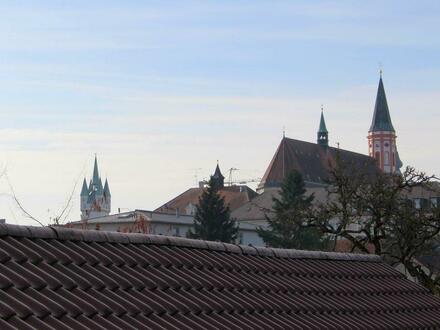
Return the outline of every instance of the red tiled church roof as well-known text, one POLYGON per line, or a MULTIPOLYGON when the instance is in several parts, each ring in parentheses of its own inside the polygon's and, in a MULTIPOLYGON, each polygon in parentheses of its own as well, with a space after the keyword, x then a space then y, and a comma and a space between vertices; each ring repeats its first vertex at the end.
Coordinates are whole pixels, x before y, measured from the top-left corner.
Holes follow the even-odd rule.
POLYGON ((406 279, 399 272, 382 262, 379 257, 371 256, 259 248, 160 236, 93 231, 83 231, 65 228, 49 228, 0 225, 0 329, 28 328, 45 329, 210 329, 229 328, 252 329, 342 329, 425 328, 438 326, 440 322, 440 299, 430 294, 422 287, 406 279))
POLYGON ((260 183, 258 188, 276 187, 280 186, 287 174, 293 170, 297 170, 302 174, 304 181, 311 183, 324 184, 329 174, 331 167, 335 165, 337 154, 339 154, 341 160, 348 165, 369 171, 377 169, 376 164, 374 159, 365 155, 337 148, 323 146, 313 143, 287 138, 284 137, 281 142, 266 171, 260 183))

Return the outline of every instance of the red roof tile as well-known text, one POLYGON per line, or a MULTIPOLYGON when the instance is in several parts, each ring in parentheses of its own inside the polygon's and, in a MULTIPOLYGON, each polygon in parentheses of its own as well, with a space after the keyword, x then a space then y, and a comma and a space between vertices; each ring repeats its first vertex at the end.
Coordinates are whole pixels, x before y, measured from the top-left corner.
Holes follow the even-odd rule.
MULTIPOLYGON (((194 206, 198 204, 199 198, 202 194, 204 188, 191 188, 154 210, 154 212, 169 213, 173 213, 187 214, 187 208, 190 204, 194 206)), ((225 204, 229 206, 230 210, 233 211, 249 201, 257 195, 257 193, 247 186, 227 186, 219 190, 219 194, 224 198, 225 204)))
POLYGON ((0 328, 5 329, 21 328, 130 329, 154 328, 175 329, 207 329, 230 328, 253 329, 323 329, 433 328, 440 324, 440 299, 432 295, 424 288, 406 279, 403 275, 374 256, 258 248, 161 236, 73 230, 66 228, 42 228, 0 225, 0 328))

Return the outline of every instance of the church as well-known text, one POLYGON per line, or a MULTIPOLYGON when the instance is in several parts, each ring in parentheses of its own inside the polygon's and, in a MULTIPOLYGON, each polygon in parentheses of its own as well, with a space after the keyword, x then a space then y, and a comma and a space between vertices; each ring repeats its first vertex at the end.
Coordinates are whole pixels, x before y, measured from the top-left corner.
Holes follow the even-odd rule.
POLYGON ((111 210, 111 195, 108 182, 107 178, 103 187, 101 178, 99 175, 98 164, 96 154, 95 156, 93 174, 92 178, 88 186, 86 180, 84 177, 80 198, 81 220, 86 220, 90 219, 109 215, 111 210))
MULTIPOLYGON (((381 73, 380 77, 372 122, 368 134, 368 145, 369 155, 362 154, 329 146, 329 133, 327 129, 323 111, 321 114, 316 143, 309 142, 283 137, 255 192, 249 186, 226 185, 218 164, 212 176, 219 185, 219 192, 225 199, 225 203, 230 205, 231 215, 239 221, 261 225, 266 223, 266 213, 272 209, 272 198, 276 196, 287 174, 293 170, 299 171, 302 175, 309 193, 314 193, 317 198, 325 199, 325 188, 330 169, 335 165, 337 157, 350 166, 369 172, 377 171, 379 169, 387 173, 399 173, 402 166, 397 150, 396 139, 396 133, 391 118, 381 73)), ((191 188, 157 208, 155 212, 193 215, 199 197, 203 191, 203 184, 196 188, 191 188)))
MULTIPOLYGON (((329 133, 327 129, 323 112, 321 114, 316 143, 307 142, 283 137, 257 189, 258 195, 250 202, 232 211, 232 215, 236 220, 262 225, 266 224, 266 215, 272 210, 273 197, 277 197, 281 186, 288 173, 295 170, 301 173, 305 182, 307 194, 314 194, 317 201, 325 201, 327 197, 325 188, 330 169, 335 165, 337 155, 342 162, 353 168, 361 170, 367 173, 379 170, 390 174, 399 173, 402 165, 397 149, 396 132, 392 123, 383 81, 381 73, 379 81, 372 121, 368 133, 368 155, 358 153, 329 146, 329 133)), ((438 202, 440 194, 426 189, 419 189, 413 191, 410 197, 414 200, 416 207, 424 202, 434 204, 438 202)))
POLYGON ((373 118, 368 134, 369 156, 329 146, 329 133, 327 129, 323 112, 321 114, 319 128, 317 134, 317 143, 312 143, 283 137, 278 148, 259 185, 257 190, 262 193, 266 188, 280 187, 287 174, 293 170, 299 171, 302 175, 307 187, 324 187, 330 168, 334 166, 336 155, 344 162, 349 164, 356 168, 372 171, 378 167, 386 173, 398 173, 402 165, 398 155, 396 144, 396 134, 392 124, 384 88, 382 77, 380 77, 373 118))

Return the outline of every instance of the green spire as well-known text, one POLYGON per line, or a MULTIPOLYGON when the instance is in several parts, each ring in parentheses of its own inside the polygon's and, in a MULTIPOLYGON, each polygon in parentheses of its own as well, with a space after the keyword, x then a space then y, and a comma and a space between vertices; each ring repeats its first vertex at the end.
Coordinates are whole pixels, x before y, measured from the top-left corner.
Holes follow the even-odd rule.
POLYGON ((106 198, 111 196, 111 194, 109 188, 108 180, 106 178, 104 188, 104 194, 106 198))
POLYGON ((97 160, 97 157, 95 153, 94 169, 93 172, 93 176, 92 181, 93 185, 98 185, 99 183, 100 178, 99 175, 97 160))
POLYGON ((321 113, 319 129, 317 133, 317 143, 320 145, 324 146, 328 146, 328 131, 326 127, 325 121, 323 113, 323 109, 321 106, 321 113))
POLYGON ((82 187, 81 194, 80 196, 83 197, 88 196, 88 189, 86 181, 86 179, 84 178, 82 187))
POLYGON ((382 79, 382 75, 380 75, 379 85, 378 88, 373 118, 371 126, 369 130, 370 132, 377 131, 390 131, 395 132, 394 128, 392 124, 388 106, 386 96, 382 79))
POLYGON ((328 133, 326 126, 324 117, 322 108, 321 111, 321 115, 319 128, 318 133, 328 133))

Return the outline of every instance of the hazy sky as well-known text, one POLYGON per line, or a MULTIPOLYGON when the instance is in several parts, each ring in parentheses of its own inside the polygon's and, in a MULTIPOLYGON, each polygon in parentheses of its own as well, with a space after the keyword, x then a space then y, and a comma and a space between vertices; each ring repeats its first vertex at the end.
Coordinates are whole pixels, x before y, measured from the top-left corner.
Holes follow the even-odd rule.
MULTIPOLYGON (((79 194, 83 175, 90 177, 95 152, 98 156, 101 173, 109 178, 113 211, 137 208, 153 209, 191 186, 212 172, 218 159, 226 177, 228 168, 235 167, 234 179, 250 179, 261 178, 281 139, 284 125, 288 137, 314 142, 319 122, 320 104, 324 106, 330 144, 340 143, 341 148, 367 153, 367 131, 371 122, 378 80, 379 62, 384 68, 384 82, 402 161, 428 172, 439 173, 440 37, 440 3, 436 1, 403 2, 399 1, 164 1, 76 1, 2 1, 0 9, 0 160, 20 201, 31 214, 45 222, 60 212, 75 184, 79 180, 69 220, 79 220, 79 194)), ((10 196, 10 189, 4 177, 0 181, 0 216, 12 223, 32 223, 17 208, 10 196)))

